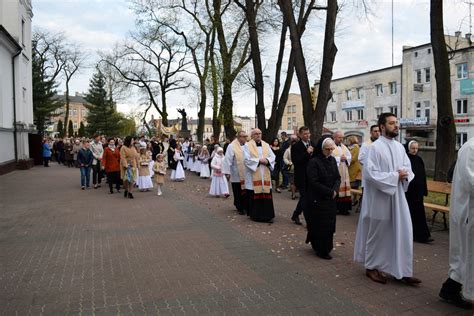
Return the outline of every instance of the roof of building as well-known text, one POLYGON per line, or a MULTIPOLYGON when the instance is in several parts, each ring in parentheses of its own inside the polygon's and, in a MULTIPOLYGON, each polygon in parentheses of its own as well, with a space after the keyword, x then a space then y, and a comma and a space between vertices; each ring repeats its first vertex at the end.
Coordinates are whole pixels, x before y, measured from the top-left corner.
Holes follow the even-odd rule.
POLYGON ((398 68, 400 68, 403 66, 400 64, 398 65, 392 66, 378 69, 365 72, 352 75, 344 77, 338 78, 331 80, 331 82, 333 82, 351 78, 364 75, 385 71, 398 68))
MULTIPOLYGON (((75 96, 69 96, 70 103, 79 103, 86 104, 88 103, 85 98, 84 96, 79 96, 73 95, 75 96)), ((65 100, 66 96, 62 94, 59 94, 54 96, 54 99, 65 102, 65 100)))

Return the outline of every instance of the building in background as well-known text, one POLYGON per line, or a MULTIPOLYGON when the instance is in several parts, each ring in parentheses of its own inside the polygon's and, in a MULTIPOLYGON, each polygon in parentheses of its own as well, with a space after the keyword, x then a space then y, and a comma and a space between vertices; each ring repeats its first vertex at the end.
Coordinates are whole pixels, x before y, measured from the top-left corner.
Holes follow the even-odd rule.
MULTIPOLYGON (((84 95, 78 92, 76 92, 74 96, 69 96, 70 103, 69 108, 69 119, 73 124, 73 129, 75 134, 78 133, 81 121, 86 127, 87 123, 87 118, 88 110, 86 107, 87 102, 84 95)), ((61 95, 56 95, 54 99, 64 104, 63 106, 55 111, 50 119, 51 124, 46 131, 51 134, 55 134, 58 132, 57 127, 59 120, 61 120, 67 134, 68 128, 68 122, 65 122, 65 114, 66 108, 65 101, 65 94, 61 95)), ((72 134, 67 136, 73 136, 72 134)))
MULTIPOLYGON (((401 124, 402 130, 402 140, 409 139, 416 139, 422 146, 434 148, 436 144, 437 114, 436 83, 434 64, 431 43, 418 46, 403 48, 403 67, 402 76, 403 88, 401 124)), ((457 148, 461 147, 469 138, 474 137, 474 75, 474 47, 471 40, 471 35, 467 34, 463 37, 461 32, 456 32, 454 36, 445 35, 445 39, 448 47, 450 62, 452 103, 457 133, 457 148)))
POLYGON ((246 132, 246 133, 250 135, 251 131, 255 128, 255 124, 256 122, 255 117, 241 116, 236 116, 235 115, 234 120, 236 123, 241 125, 241 130, 246 132))
POLYGON ((285 109, 282 119, 281 127, 279 132, 285 131, 288 135, 297 134, 298 128, 304 125, 302 102, 301 96, 300 94, 290 93, 288 96, 288 98, 285 109))
POLYGON ((35 132, 33 121, 32 88, 31 39, 31 23, 33 15, 31 0, 12 0, 8 1, 0 1, 0 142, 2 146, 0 153, 0 175, 16 168, 27 168, 33 165, 30 155, 29 140, 30 134, 35 132))
MULTIPOLYGON (((331 131, 342 130, 348 136, 352 135, 356 136, 362 141, 369 138, 369 134, 370 126, 377 123, 378 115, 384 112, 390 112, 398 114, 400 106, 401 85, 400 81, 401 73, 401 65, 380 69, 333 80, 331 83, 331 89, 333 93, 332 99, 328 103, 325 120, 325 124, 331 131)), ((319 82, 315 82, 314 90, 317 91, 319 82)))

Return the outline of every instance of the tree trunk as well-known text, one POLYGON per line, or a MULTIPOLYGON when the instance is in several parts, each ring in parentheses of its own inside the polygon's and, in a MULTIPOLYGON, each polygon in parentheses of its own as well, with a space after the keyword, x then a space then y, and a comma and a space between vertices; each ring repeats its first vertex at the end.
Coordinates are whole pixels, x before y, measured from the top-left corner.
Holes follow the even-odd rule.
POLYGON ((162 124, 167 127, 169 127, 168 124, 167 112, 166 95, 166 89, 162 88, 161 91, 162 109, 161 107, 162 113, 161 112, 162 120, 162 124))
POLYGON ((69 110, 70 106, 69 91, 69 80, 66 80, 65 85, 66 89, 65 98, 66 111, 65 114, 65 122, 66 122, 63 128, 63 131, 59 131, 64 135, 69 136, 73 136, 71 135, 67 135, 68 130, 67 129, 67 122, 69 122, 69 110))
POLYGON ((232 87, 232 83, 224 80, 223 83, 223 92, 221 102, 221 109, 223 117, 224 130, 227 138, 232 141, 236 137, 236 132, 234 128, 233 111, 232 87))
POLYGON ((246 0, 245 12, 249 33, 249 38, 251 49, 250 54, 252 61, 255 79, 255 87, 257 98, 255 108, 257 119, 257 127, 264 132, 266 129, 265 109, 264 100, 264 88, 263 73, 261 57, 256 19, 257 14, 254 0, 246 0))
POLYGON ((434 180, 439 181, 447 181, 447 173, 451 165, 455 161, 456 128, 454 122, 451 98, 450 66, 448 56, 444 35, 443 8, 443 0, 431 0, 430 22, 431 26, 431 40, 435 70, 437 101, 437 114, 436 149, 435 172, 434 180))
MULTIPOLYGON (((289 26, 291 43, 295 61, 295 70, 298 80, 302 101, 304 121, 306 126, 312 126, 312 115, 314 110, 311 98, 311 90, 309 82, 304 54, 298 29, 293 13, 293 6, 291 1, 280 0, 279 4, 284 17, 285 21, 289 26)), ((332 1, 328 1, 330 4, 332 1)))
POLYGON ((201 82, 200 87, 201 98, 199 107, 198 116, 197 136, 198 142, 202 143, 203 141, 203 136, 205 124, 205 113, 207 100, 206 85, 202 83, 201 82))
POLYGON ((332 1, 328 1, 326 19, 323 53, 323 58, 318 95, 315 110, 313 113, 311 123, 311 132, 313 141, 317 141, 322 136, 324 120, 328 102, 330 99, 332 94, 330 87, 333 74, 333 68, 337 51, 338 51, 334 41, 338 7, 337 0, 332 1))

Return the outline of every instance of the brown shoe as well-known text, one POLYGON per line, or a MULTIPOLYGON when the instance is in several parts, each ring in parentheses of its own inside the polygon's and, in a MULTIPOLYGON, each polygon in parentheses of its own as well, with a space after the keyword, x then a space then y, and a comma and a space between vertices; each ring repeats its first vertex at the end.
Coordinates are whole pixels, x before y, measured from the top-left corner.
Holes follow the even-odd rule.
POLYGON ((375 270, 366 269, 366 276, 370 278, 373 281, 378 283, 385 284, 387 283, 387 279, 380 274, 378 270, 374 269, 375 270))
POLYGON ((397 280, 408 285, 417 285, 423 282, 419 279, 412 277, 402 277, 404 278, 397 280))

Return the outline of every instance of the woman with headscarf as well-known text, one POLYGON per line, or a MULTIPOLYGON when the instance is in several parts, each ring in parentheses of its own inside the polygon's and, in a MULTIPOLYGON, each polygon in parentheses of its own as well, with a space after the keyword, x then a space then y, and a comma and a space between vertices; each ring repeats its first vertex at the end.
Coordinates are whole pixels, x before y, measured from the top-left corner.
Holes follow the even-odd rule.
POLYGON ((417 155, 419 147, 419 144, 413 140, 406 144, 407 155, 410 161, 412 170, 415 176, 413 180, 409 184, 407 192, 405 193, 409 208, 412 221, 413 233, 413 241, 421 243, 429 243, 433 241, 427 223, 423 199, 428 195, 426 175, 423 159, 417 155))
POLYGON ((307 166, 306 177, 306 200, 304 214, 308 230, 306 243, 310 243, 317 256, 323 259, 329 260, 333 258, 329 254, 333 248, 333 237, 336 227, 337 204, 336 199, 339 189, 341 179, 335 158, 331 155, 336 146, 333 140, 328 137, 323 137, 319 141, 307 166))

